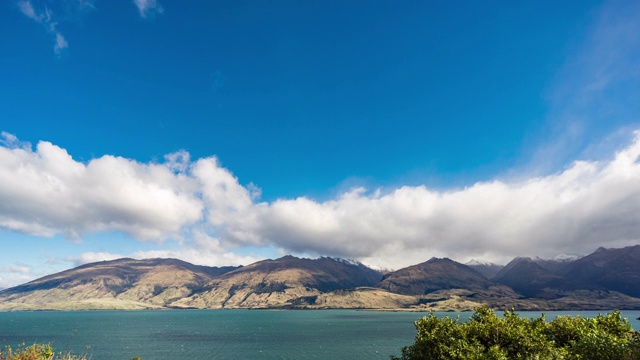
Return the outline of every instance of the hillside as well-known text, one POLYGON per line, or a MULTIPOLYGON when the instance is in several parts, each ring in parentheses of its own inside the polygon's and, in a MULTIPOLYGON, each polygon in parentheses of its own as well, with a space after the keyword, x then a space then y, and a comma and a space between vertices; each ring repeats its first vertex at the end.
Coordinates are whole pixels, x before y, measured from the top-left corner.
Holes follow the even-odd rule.
POLYGON ((593 253, 575 261, 570 264, 565 272, 565 277, 572 280, 578 286, 582 288, 594 288, 603 289, 620 292, 631 296, 640 297, 640 245, 616 249, 608 249, 600 248, 593 253))
POLYGON ((553 273, 529 258, 516 258, 504 267, 493 279, 493 281, 510 287, 516 291, 528 297, 536 297, 549 299, 557 297, 553 290, 572 290, 573 287, 568 280, 561 276, 553 273))
POLYGON ((483 275, 467 266, 446 258, 443 259, 433 258, 426 262, 395 271, 386 275, 382 281, 377 286, 394 293, 409 295, 424 295, 438 290, 455 289, 485 289, 492 285, 483 275))
POLYGON ((213 267, 199 266, 175 259, 148 259, 144 260, 120 259, 89 264, 38 279, 0 292, 0 309, 45 309, 62 310, 66 309, 119 308, 131 309, 154 308, 161 308, 178 299, 188 296, 198 291, 212 279, 229 271, 237 269, 237 267, 213 267))
POLYGON ((176 302, 173 306, 217 308, 230 308, 249 307, 253 308, 276 307, 285 307, 301 301, 296 299, 316 297, 323 293, 340 290, 371 286, 375 285, 382 277, 380 273, 361 264, 347 262, 340 259, 335 259, 324 257, 317 259, 302 259, 291 256, 286 256, 275 260, 265 260, 241 268, 218 277, 207 284, 202 292, 176 302))
POLYGON ((510 287, 527 297, 552 298, 567 291, 578 290, 617 292, 635 297, 640 297, 640 245, 617 249, 607 249, 601 248, 593 253, 581 258, 558 260, 550 260, 523 258, 517 258, 505 266, 492 280, 510 287))
POLYGON ((583 258, 557 261, 526 258, 517 258, 502 267, 492 280, 472 268, 449 259, 432 259, 426 262, 383 274, 358 262, 324 257, 309 259, 286 256, 273 260, 264 260, 242 267, 214 267, 198 266, 175 259, 150 259, 144 260, 122 259, 88 264, 38 279, 22 285, 0 291, 0 310, 36 310, 206 308, 252 308, 307 309, 345 308, 423 311, 471 310, 483 304, 496 309, 514 308, 520 310, 557 310, 640 309, 640 245, 621 249, 601 249, 583 258))

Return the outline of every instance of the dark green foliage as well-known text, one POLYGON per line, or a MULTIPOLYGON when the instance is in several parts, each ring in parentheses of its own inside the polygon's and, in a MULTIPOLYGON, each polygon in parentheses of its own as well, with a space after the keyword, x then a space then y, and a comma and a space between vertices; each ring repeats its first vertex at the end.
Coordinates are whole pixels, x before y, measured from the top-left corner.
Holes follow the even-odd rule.
POLYGON ((460 323, 458 319, 438 318, 431 313, 415 323, 417 330, 415 343, 402 349, 402 357, 391 357, 396 360, 464 359, 475 360, 539 359, 624 360, 640 359, 640 334, 632 329, 627 320, 622 318, 619 311, 593 318, 569 317, 560 317, 550 322, 546 321, 544 315, 536 319, 521 318, 513 311, 505 311, 503 319, 499 317, 490 309, 483 307, 477 309, 468 322, 460 323))

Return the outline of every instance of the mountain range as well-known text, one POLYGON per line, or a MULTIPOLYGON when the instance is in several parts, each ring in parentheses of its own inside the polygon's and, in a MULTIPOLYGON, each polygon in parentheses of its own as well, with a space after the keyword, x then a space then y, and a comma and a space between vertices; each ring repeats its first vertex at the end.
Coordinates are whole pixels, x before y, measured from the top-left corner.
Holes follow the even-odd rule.
POLYGON ((87 264, 0 291, 0 310, 70 310, 93 309, 242 308, 306 309, 344 308, 363 309, 462 311, 485 305, 497 309, 514 308, 518 310, 561 310, 640 309, 640 245, 618 249, 600 249, 582 258, 558 258, 550 260, 519 257, 504 266, 477 261, 462 264, 449 259, 433 258, 425 262, 394 271, 375 270, 355 261, 325 257, 310 259, 287 256, 274 260, 268 259, 245 266, 213 267, 195 265, 176 259, 121 259, 87 264))

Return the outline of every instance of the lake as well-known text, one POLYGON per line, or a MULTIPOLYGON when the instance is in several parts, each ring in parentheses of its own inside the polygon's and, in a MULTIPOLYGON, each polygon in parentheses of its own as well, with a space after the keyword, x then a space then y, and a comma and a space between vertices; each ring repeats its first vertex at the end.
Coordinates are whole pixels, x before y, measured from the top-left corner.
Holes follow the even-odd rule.
MULTIPOLYGON (((293 311, 258 310, 164 310, 160 311, 87 311, 65 312, 0 312, 0 345, 14 345, 24 342, 28 345, 35 342, 51 343, 58 352, 67 349, 80 354, 88 345, 91 358, 99 360, 129 359, 135 356, 141 356, 143 360, 208 359, 387 359, 391 355, 399 355, 401 348, 412 343, 415 335, 414 322, 426 313, 356 311, 352 310, 315 310, 293 311)), ((591 317, 597 315, 598 311, 578 312, 546 312, 548 321, 559 315, 578 315, 591 317)), ((623 316, 629 319, 635 330, 640 329, 640 311, 623 311, 623 316)), ((539 317, 541 312, 519 312, 520 316, 539 317)), ((459 313, 462 320, 467 320, 472 313, 459 313)), ((439 316, 456 316, 458 313, 435 313, 439 316)))

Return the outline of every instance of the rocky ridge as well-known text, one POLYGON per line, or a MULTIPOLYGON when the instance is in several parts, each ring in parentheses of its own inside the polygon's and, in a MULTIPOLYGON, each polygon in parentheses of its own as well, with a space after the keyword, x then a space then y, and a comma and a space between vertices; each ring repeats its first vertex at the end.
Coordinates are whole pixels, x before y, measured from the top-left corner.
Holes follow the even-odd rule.
POLYGON ((356 261, 331 258, 306 259, 288 256, 273 260, 264 260, 242 267, 215 267, 199 266, 175 259, 150 259, 144 260, 122 259, 88 264, 38 279, 22 285, 0 291, 0 310, 147 309, 186 308, 246 308, 319 309, 330 308, 455 311, 471 310, 483 304, 496 309, 543 310, 640 309, 640 245, 620 249, 601 249, 583 258, 550 260, 517 258, 502 268, 492 277, 475 269, 474 265, 488 265, 478 262, 466 265, 447 259, 431 259, 423 263, 383 274, 356 261))

